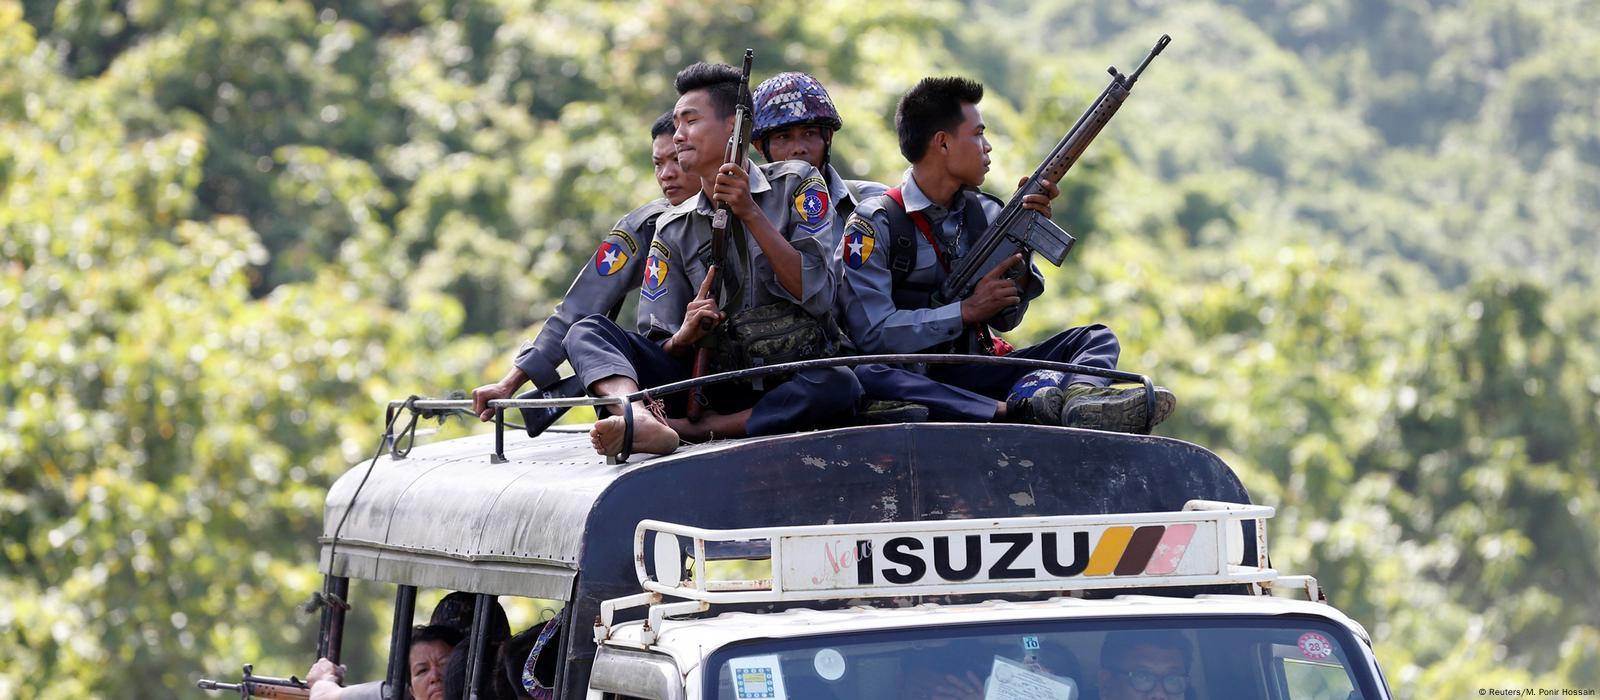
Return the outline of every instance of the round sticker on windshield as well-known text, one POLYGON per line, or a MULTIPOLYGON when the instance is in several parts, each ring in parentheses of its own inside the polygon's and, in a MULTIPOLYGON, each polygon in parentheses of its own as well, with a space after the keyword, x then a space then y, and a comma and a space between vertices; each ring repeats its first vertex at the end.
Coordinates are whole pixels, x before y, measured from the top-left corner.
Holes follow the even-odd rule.
POLYGON ((1306 633, 1299 637, 1297 645, 1302 654, 1308 659, 1320 661, 1329 658, 1333 653, 1333 644, 1325 637, 1316 633, 1306 633))
POLYGON ((826 648, 817 652, 814 656, 813 662, 814 668, 818 675, 826 680, 833 681, 840 679, 844 675, 846 668, 845 661, 841 653, 831 648, 826 648))

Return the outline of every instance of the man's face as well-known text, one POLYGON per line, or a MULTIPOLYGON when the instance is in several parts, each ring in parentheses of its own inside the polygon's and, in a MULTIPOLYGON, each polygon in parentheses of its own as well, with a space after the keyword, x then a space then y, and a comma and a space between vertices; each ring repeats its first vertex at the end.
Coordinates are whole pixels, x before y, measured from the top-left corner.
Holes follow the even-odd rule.
POLYGON ((416 700, 442 700, 444 694, 443 677, 447 661, 452 651, 452 647, 442 641, 430 641, 413 644, 409 652, 410 689, 416 700))
POLYGON ((1175 677, 1187 678, 1183 655, 1180 650, 1141 644, 1136 646, 1122 659, 1102 660, 1103 667, 1100 672, 1099 679, 1102 700, 1180 700, 1185 697, 1182 688, 1173 693, 1167 686, 1167 678, 1175 677), (1147 690, 1139 690, 1136 686, 1152 684, 1147 690))
POLYGON ((971 103, 962 105, 963 121, 951 132, 944 132, 946 155, 946 166, 950 174, 963 185, 977 187, 983 183, 990 166, 989 152, 993 149, 985 137, 986 127, 976 105, 971 103))
POLYGON ((680 97, 674 109, 675 131, 674 142, 679 163, 685 172, 706 180, 713 179, 725 156, 726 145, 733 128, 734 115, 718 118, 708 91, 702 89, 692 91, 680 97))
POLYGON ((831 130, 815 125, 793 125, 770 131, 767 135, 767 151, 771 161, 794 160, 804 161, 820 170, 823 166, 823 158, 832 135, 831 130))
POLYGON ((678 161, 672 134, 663 134, 654 138, 652 145, 652 157, 655 178, 664 196, 674 205, 678 204, 687 199, 692 193, 692 188, 688 186, 688 179, 678 161))

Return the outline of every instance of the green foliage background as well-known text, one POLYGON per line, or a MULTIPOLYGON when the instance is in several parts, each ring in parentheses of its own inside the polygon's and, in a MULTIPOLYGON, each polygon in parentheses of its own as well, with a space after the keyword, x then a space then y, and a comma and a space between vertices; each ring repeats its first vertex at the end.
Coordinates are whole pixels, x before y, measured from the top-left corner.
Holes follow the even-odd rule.
MULTIPOLYGON (((319 585, 313 554, 325 486, 374 447, 384 399, 470 388, 505 371, 508 350, 539 323, 612 220, 655 194, 647 159, 647 124, 672 103, 670 76, 685 63, 758 49, 758 79, 787 68, 810 71, 828 84, 847 121, 834 150, 845 173, 893 182, 901 169, 889 121, 897 95, 923 74, 957 72, 982 78, 996 151, 995 192, 1028 171, 1103 84, 1105 64, 1129 69, 1163 31, 1175 40, 1071 178, 1058 211, 1082 242, 1015 340, 1094 320, 1119 330, 1126 366, 1150 372, 1180 393, 1180 411, 1161 432, 1211 446, 1237 467, 1258 501, 1279 506, 1275 561, 1320 576, 1337 604, 1370 627, 1393 689, 1403 698, 1467 697, 1481 686, 1600 687, 1600 303, 1593 292, 1600 265, 1600 5, 1584 0, 1508 3, 1485 0, 1203 0, 1196 2, 815 0, 809 3, 375 0, 313 4, 291 0, 0 0, 0 659, 0 698, 166 697, 251 659, 269 674, 304 671, 316 622, 292 609, 319 585)), ((378 674, 377 610, 355 617, 354 673, 378 674)))

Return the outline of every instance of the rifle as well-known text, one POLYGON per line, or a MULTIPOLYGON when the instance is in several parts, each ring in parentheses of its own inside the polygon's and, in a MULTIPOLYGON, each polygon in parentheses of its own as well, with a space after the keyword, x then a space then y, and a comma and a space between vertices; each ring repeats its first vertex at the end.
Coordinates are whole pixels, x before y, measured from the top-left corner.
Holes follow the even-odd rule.
POLYGON ((309 685, 295 677, 281 678, 254 675, 252 664, 245 664, 243 668, 243 677, 239 683, 228 683, 205 679, 198 680, 196 684, 199 689, 218 691, 237 692, 242 700, 253 698, 261 698, 271 700, 307 700, 310 696, 309 685))
POLYGON ((1036 251, 1057 267, 1063 262, 1075 241, 1074 237, 1037 212, 1023 208, 1022 201, 1025 196, 1043 192, 1042 181, 1059 182, 1126 100, 1143 70, 1170 42, 1169 35, 1163 35, 1131 76, 1124 76, 1113 66, 1108 69, 1112 81, 1065 135, 1027 181, 1017 189, 1002 211, 942 285, 935 298, 939 305, 970 297, 983 275, 1014 254, 1036 251))
MULTIPOLYGON (((747 103, 750 95, 749 83, 754 50, 747 48, 744 54, 734 126, 725 150, 724 165, 731 163, 743 167, 751 136, 753 121, 747 103)), ((711 225, 712 232, 711 251, 712 264, 718 269, 710 290, 712 297, 721 301, 722 282, 726 275, 727 235, 731 212, 728 203, 718 202, 712 216, 711 225)), ((705 403, 704 388, 694 387, 688 401, 688 416, 691 421, 698 421, 705 403)), ((702 342, 696 353, 691 377, 702 377, 709 368, 710 349, 702 342)), ((710 330, 710 319, 701 319, 702 330, 710 330)))

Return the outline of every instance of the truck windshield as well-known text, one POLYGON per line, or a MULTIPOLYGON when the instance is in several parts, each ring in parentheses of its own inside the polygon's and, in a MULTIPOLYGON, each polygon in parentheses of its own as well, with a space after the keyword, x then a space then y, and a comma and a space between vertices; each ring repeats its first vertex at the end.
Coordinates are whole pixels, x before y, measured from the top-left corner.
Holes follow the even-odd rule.
POLYGON ((1079 698, 1165 700, 1378 700, 1388 696, 1370 670, 1366 648, 1343 628, 1315 617, 1278 616, 1242 618, 1188 617, 1036 621, 904 629, 745 642, 722 648, 710 659, 704 697, 722 700, 768 699, 835 700, 878 698, 954 698, 978 700, 1075 700, 1079 698))

